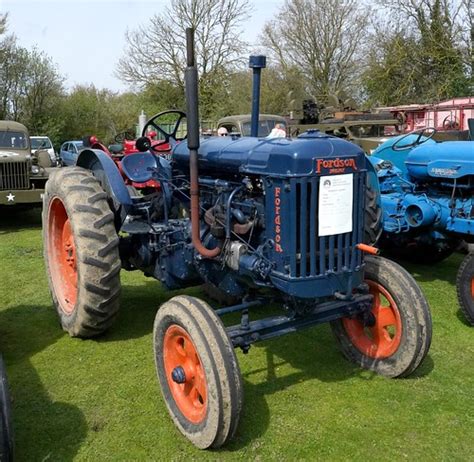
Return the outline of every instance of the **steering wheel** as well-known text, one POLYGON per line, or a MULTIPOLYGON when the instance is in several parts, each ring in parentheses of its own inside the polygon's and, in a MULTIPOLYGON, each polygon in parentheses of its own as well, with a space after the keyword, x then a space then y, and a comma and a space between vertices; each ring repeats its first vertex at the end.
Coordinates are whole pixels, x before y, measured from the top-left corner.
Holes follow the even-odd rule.
POLYGON ((436 134, 437 130, 432 127, 424 127, 426 128, 419 129, 412 132, 408 133, 397 140, 391 147, 393 151, 403 151, 407 150, 424 143, 431 139, 436 134), (413 135, 417 135, 416 140, 409 144, 405 144, 401 145, 404 140, 413 135))
POLYGON ((182 122, 187 117, 185 112, 178 110, 168 110, 156 114, 145 123, 141 136, 146 137, 149 127, 152 127, 157 130, 160 134, 164 136, 164 140, 160 140, 149 147, 154 151, 160 151, 155 148, 168 143, 172 145, 176 144, 176 142, 186 139, 187 135, 182 138, 178 138, 177 134, 182 122), (177 117, 172 130, 169 132, 164 129, 163 126, 166 122, 166 116, 171 114, 177 115, 177 117), (165 118, 165 120, 161 121, 159 120, 165 118))
POLYGON ((453 118, 452 115, 448 115, 443 121, 442 126, 444 131, 445 130, 458 130, 459 128, 459 124, 456 117, 453 118))
POLYGON ((128 130, 126 130, 124 131, 119 133, 114 137, 114 141, 117 143, 122 143, 125 141, 131 141, 135 140, 135 135, 132 131, 128 130))

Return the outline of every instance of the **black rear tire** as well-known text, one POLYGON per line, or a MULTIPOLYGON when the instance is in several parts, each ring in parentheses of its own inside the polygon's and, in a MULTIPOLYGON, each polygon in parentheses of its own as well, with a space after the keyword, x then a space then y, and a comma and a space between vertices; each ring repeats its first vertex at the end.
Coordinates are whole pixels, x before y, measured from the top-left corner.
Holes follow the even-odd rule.
POLYGON ((376 302, 372 312, 377 326, 380 319, 380 331, 383 335, 373 335, 369 327, 364 327, 362 320, 345 318, 331 322, 332 329, 343 353, 348 359, 363 368, 371 370, 381 375, 392 378, 406 376, 415 371, 427 354, 431 343, 432 331, 432 322, 429 307, 424 295, 412 276, 399 265, 382 257, 366 256, 365 279, 371 285, 379 288, 380 310, 375 310, 376 302), (389 332, 388 327, 393 328, 391 324, 383 324, 383 312, 389 305, 395 312, 398 327, 395 332, 389 332), (379 348, 384 341, 389 347, 385 356, 379 348), (361 336, 352 335, 352 332, 358 332, 361 336), (371 348, 363 349, 361 345, 366 345, 371 348), (349 328, 356 327, 355 331, 349 328))
POLYGON ((13 432, 11 420, 11 403, 8 383, 4 361, 0 355, 0 461, 4 461, 8 462, 13 460, 13 451, 14 447, 13 440, 13 432))
POLYGON ((474 252, 470 252, 464 259, 459 268, 456 281, 457 293, 460 308, 469 323, 474 327, 474 252))
POLYGON ((368 245, 375 246, 379 240, 383 231, 382 220, 382 211, 379 202, 378 203, 377 191, 371 186, 369 181, 366 182, 366 198, 364 234, 364 243, 368 245))
POLYGON ((74 337, 91 337, 101 334, 111 326, 117 315, 119 308, 121 263, 118 250, 119 240, 114 224, 114 216, 109 207, 106 194, 98 181, 89 170, 78 167, 58 169, 51 175, 46 185, 43 203, 43 233, 44 253, 49 285, 53 301, 63 329, 74 337), (69 226, 71 235, 69 253, 71 270, 66 268, 72 275, 66 288, 66 275, 61 254, 62 249, 58 242, 62 239, 57 228, 64 219, 63 229, 69 226))
POLYGON ((187 296, 176 296, 161 306, 155 318, 153 342, 157 374, 166 406, 176 426, 193 444, 202 449, 221 447, 235 434, 243 403, 243 390, 240 372, 233 346, 220 319, 208 304, 196 298, 187 296), (182 366, 183 370, 182 382, 173 381, 171 372, 182 366), (189 403, 183 395, 185 388, 187 397, 196 393, 199 400, 189 403), (192 367, 185 366, 190 362, 188 356, 196 359, 192 367), (177 335, 176 340, 169 340, 172 335, 177 335), (185 355, 180 349, 191 354, 185 355))

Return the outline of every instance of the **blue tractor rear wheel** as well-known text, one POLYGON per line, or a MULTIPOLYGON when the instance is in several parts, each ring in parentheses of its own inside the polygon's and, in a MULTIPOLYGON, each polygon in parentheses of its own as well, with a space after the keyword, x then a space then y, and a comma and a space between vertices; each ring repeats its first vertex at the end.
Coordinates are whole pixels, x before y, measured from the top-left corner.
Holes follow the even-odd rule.
POLYGON ((458 271, 456 280, 457 292, 460 308, 469 323, 474 327, 474 252, 470 252, 464 259, 458 271))

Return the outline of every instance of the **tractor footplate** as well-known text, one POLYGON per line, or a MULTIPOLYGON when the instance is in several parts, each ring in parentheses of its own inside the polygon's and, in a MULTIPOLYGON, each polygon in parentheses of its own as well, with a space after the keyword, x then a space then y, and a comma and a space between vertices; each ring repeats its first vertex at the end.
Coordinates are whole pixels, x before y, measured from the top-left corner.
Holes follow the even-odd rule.
POLYGON ((275 316, 249 322, 244 327, 242 324, 231 326, 226 328, 228 334, 234 346, 247 350, 252 343, 280 336, 319 324, 335 320, 344 316, 352 316, 371 311, 373 300, 373 296, 369 294, 360 295, 349 301, 332 301, 319 304, 311 311, 302 316, 288 317, 290 316, 275 316))

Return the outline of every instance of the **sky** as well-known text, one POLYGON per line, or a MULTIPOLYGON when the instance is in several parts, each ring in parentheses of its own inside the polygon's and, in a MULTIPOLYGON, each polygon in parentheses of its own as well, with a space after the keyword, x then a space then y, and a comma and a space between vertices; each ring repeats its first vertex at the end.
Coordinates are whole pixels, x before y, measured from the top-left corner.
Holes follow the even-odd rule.
MULTIPOLYGON (((134 30, 140 25, 146 25, 150 17, 159 12, 169 3, 165 0, 0 0, 0 13, 9 12, 9 32, 16 35, 21 45, 28 48, 35 46, 49 55, 57 66, 60 73, 66 77, 66 86, 70 88, 77 84, 93 83, 97 88, 108 88, 115 91, 123 91, 128 88, 114 75, 116 64, 123 53, 125 46, 125 33, 127 29, 134 30)), ((284 0, 267 1, 263 0, 253 0, 253 16, 244 24, 244 38, 251 43, 256 43, 259 34, 265 22, 275 15, 284 0)))

